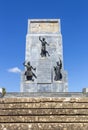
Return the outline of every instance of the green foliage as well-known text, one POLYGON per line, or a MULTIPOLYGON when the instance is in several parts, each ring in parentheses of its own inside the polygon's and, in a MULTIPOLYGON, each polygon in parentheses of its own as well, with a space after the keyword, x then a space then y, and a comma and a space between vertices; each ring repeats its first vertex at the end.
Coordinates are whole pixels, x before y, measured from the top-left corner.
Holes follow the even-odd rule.
POLYGON ((6 93, 6 89, 4 88, 2 88, 2 91, 3 97, 6 93))

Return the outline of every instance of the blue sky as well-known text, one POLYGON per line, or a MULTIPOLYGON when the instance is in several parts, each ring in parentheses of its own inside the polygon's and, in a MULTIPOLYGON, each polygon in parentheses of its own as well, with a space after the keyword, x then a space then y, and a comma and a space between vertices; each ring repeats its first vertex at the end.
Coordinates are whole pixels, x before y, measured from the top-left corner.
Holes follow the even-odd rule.
POLYGON ((24 62, 25 56, 25 46, 27 29, 27 25, 28 19, 37 18, 41 19, 42 18, 60 18, 61 20, 61 30, 63 38, 64 61, 65 70, 69 71, 68 72, 68 75, 69 91, 76 92, 81 92, 83 87, 88 87, 88 57, 87 59, 88 53, 88 0, 0 0, 0 87, 5 87, 8 92, 19 92, 20 90, 20 73, 15 73, 17 70, 17 72, 24 69, 23 65, 21 64, 24 62), (10 72, 12 68, 16 69, 12 72, 10 72))

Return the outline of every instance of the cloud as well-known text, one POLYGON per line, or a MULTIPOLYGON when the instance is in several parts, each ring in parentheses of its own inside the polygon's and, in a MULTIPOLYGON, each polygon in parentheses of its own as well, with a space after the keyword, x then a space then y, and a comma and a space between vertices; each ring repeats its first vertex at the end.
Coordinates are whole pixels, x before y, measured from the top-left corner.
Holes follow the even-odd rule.
POLYGON ((8 69, 8 72, 16 73, 20 73, 22 71, 17 67, 12 68, 8 69))

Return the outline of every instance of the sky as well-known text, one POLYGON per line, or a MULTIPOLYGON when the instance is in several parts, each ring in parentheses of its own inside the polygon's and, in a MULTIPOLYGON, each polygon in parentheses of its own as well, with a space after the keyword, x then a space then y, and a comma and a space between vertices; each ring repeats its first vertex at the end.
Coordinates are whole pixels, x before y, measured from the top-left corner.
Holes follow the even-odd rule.
POLYGON ((55 18, 61 20, 61 30, 63 41, 64 62, 64 67, 65 69, 68 73, 68 88, 69 92, 81 92, 83 88, 88 87, 88 57, 87 59, 88 53, 88 0, 0 0, 0 87, 5 87, 7 92, 20 92, 20 87, 21 77, 20 72, 25 69, 24 68, 23 63, 25 59, 25 48, 27 29, 28 19, 51 19, 55 18))

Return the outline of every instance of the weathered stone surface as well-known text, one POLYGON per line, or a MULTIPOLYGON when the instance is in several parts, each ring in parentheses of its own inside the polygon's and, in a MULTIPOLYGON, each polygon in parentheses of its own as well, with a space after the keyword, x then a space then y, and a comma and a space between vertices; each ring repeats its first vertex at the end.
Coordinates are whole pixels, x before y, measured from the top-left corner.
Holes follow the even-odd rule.
MULTIPOLYGON (((43 20, 39 21, 35 20, 31 21, 29 19, 30 28, 28 28, 29 32, 32 33, 55 33, 59 32, 60 28, 59 26, 58 28, 58 24, 57 20, 54 21, 50 20, 52 21, 47 20, 43 21, 45 20, 41 21, 43 20)), ((59 20, 59 22, 60 22, 60 21, 59 20)))
POLYGON ((79 109, 81 108, 77 109, 79 108, 75 109, 74 108, 70 109, 62 109, 64 108, 61 109, 57 108, 59 109, 55 108, 51 109, 50 108, 46 109, 48 108, 40 109, 42 108, 37 109, 39 108, 33 109, 24 109, 26 108, 20 109, 16 109, 16 111, 13 110, 15 109, 9 109, 3 108, 5 109, 0 109, 0 116, 5 115, 15 115, 13 116, 18 115, 19 117, 19 115, 23 116, 23 115, 27 116, 36 115, 34 116, 38 115, 36 116, 41 115, 74 115, 72 116, 79 115, 84 115, 84 116, 88 115, 88 109, 79 109))
POLYGON ((60 19, 29 19, 28 22, 28 30, 26 38, 26 45, 25 60, 26 62, 30 61, 31 65, 34 67, 36 67, 36 72, 34 71, 37 77, 36 80, 33 76, 34 80, 34 81, 28 84, 25 80, 26 79, 24 74, 22 71, 21 80, 21 92, 67 92, 68 90, 68 84, 67 73, 64 69, 63 58, 63 51, 62 38, 60 26, 60 19), (61 84, 60 82, 56 82, 54 78, 55 78, 55 73, 54 68, 57 64, 57 61, 60 61, 60 59, 62 63, 62 67, 61 71, 62 75, 61 84), (39 37, 41 37, 40 39, 45 38, 45 40, 47 44, 45 48, 46 48, 46 57, 41 57, 41 53, 42 43, 39 39, 39 37), (49 57, 48 55, 49 52, 49 57))
POLYGON ((56 102, 42 102, 38 103, 16 103, 4 104, 0 104, 0 109, 7 108, 88 108, 88 103, 71 103, 65 102, 61 103, 59 102, 60 103, 56 102))
MULTIPOLYGON (((39 84, 40 82, 40 87, 42 87, 41 83, 42 85, 43 83, 46 84, 46 88, 48 89, 48 87, 47 87, 50 82, 51 84, 51 78, 52 80, 51 73, 51 60, 48 58, 40 58, 39 62, 38 63, 37 72, 38 70, 37 77, 37 83, 39 84)), ((46 92, 48 92, 47 90, 46 92)), ((43 91, 44 91, 44 90, 43 89, 43 91)))
POLYGON ((70 122, 75 123, 75 122, 78 123, 88 123, 88 116, 78 116, 80 115, 76 116, 69 116, 63 115, 65 116, 60 115, 62 116, 58 115, 60 116, 55 115, 52 115, 48 116, 0 116, 0 122, 3 123, 1 122, 5 123, 9 122, 7 123, 15 123, 13 122, 18 123, 30 123, 35 122, 36 123, 40 122, 45 123, 51 123, 49 122, 54 123, 61 123, 59 122, 66 123, 72 123, 70 122))
POLYGON ((84 93, 88 93, 88 88, 83 88, 82 92, 84 93))
POLYGON ((38 96, 34 97, 33 96, 32 94, 31 97, 25 97, 27 98, 22 97, 8 98, 1 98, 0 101, 0 130, 88 130, 88 97, 85 97, 84 95, 80 97, 36 97, 38 96))
POLYGON ((15 102, 13 103, 17 102, 15 103, 19 102, 17 103, 21 102, 25 103, 26 102, 48 102, 46 101, 51 102, 70 102, 74 103, 72 102, 87 103, 88 101, 88 97, 86 97, 86 94, 82 95, 82 93, 76 93, 78 94, 74 93, 69 93, 71 92, 67 93, 39 93, 41 94, 37 93, 18 93, 12 92, 14 93, 10 93, 9 92, 9 96, 5 96, 8 95, 8 93, 2 98, 0 98, 0 103, 10 103, 15 102), (73 95, 70 97, 66 96, 68 95, 73 95), (12 96, 12 95, 14 95, 13 99, 12 96), (78 95, 80 96, 77 97, 77 95, 78 95), (60 94, 61 96, 61 97, 59 96, 60 94), (75 96, 73 96, 74 94, 75 96))
POLYGON ((11 124, 5 123, 1 123, 0 126, 0 130, 88 130, 88 123, 31 123, 33 124, 29 123, 9 123, 11 124))

